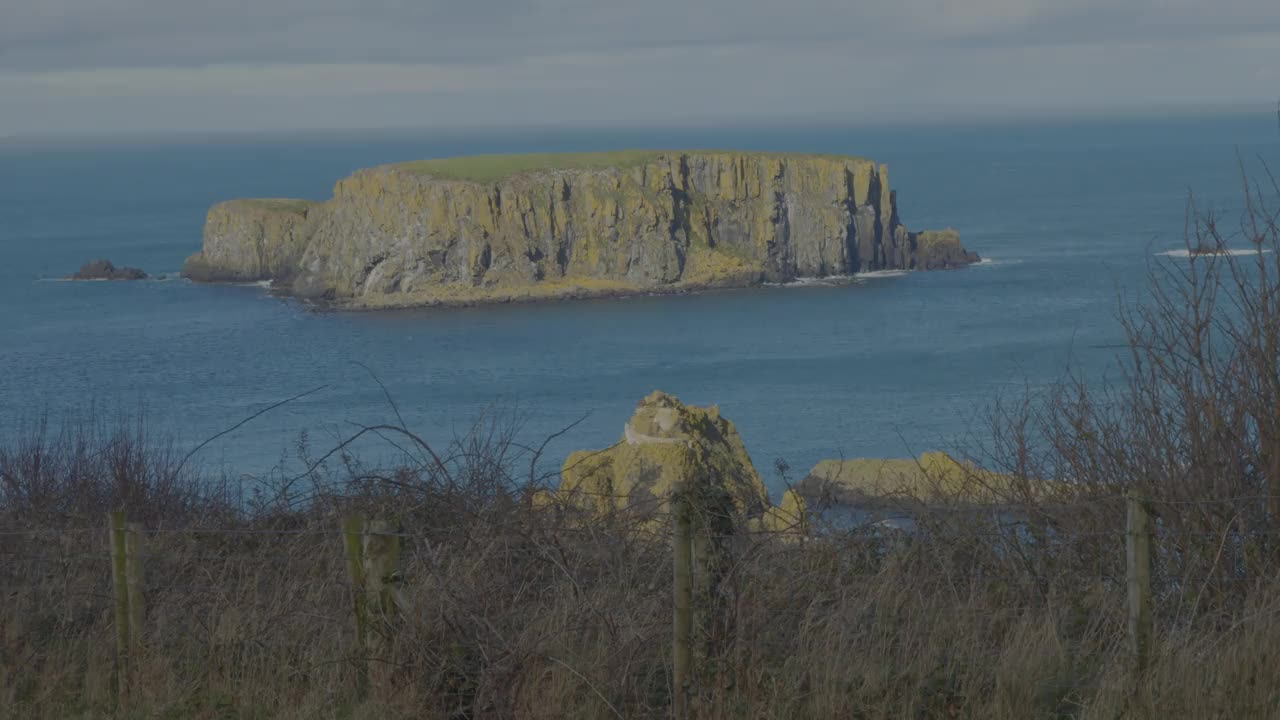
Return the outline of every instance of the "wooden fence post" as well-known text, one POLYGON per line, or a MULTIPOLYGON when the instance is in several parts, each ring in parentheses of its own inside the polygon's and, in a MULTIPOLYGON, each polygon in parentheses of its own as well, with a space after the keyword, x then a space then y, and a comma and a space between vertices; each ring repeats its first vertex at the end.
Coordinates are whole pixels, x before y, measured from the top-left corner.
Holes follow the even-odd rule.
POLYGON ((399 533, 386 521, 369 521, 366 526, 362 547, 365 584, 370 597, 376 604, 376 613, 387 620, 393 619, 399 609, 398 588, 401 581, 400 566, 402 539, 399 533))
POLYGON ((731 589, 727 584, 732 568, 731 545, 735 532, 733 500, 722 481, 712 474, 696 476, 690 488, 689 512, 691 520, 692 570, 692 672, 690 712, 698 715, 711 700, 707 693, 716 696, 726 689, 730 679, 723 655, 729 647, 732 618, 731 589))
POLYGON ((391 645, 395 619, 399 613, 400 562, 402 545, 402 538, 387 521, 376 520, 367 522, 362 540, 362 558, 366 613, 369 614, 366 640, 370 658, 375 659, 370 671, 370 683, 383 694, 389 689, 389 665, 383 657, 391 645))
POLYGON ((1149 664, 1153 633, 1151 574, 1152 563, 1151 544, 1152 533, 1147 503, 1132 490, 1127 496, 1127 517, 1126 550, 1128 600, 1128 628, 1135 672, 1139 675, 1145 672, 1149 664))
POLYGON ((107 516, 108 524, 108 542, 111 560, 113 589, 115 604, 114 613, 116 636, 116 659, 115 666, 117 693, 117 704, 122 707, 127 704, 129 684, 129 650, 131 633, 129 627, 130 616, 127 577, 127 546, 125 512, 109 512, 107 516))
POLYGON ((129 620, 128 625, 130 666, 131 672, 135 671, 144 645, 143 641, 145 624, 144 576, 143 569, 144 527, 139 523, 128 523, 124 534, 126 559, 125 578, 129 620))
POLYGON ((365 697, 368 691, 369 682, 367 652, 368 619, 366 586, 364 573, 363 550, 362 538, 366 524, 363 515, 353 515, 342 519, 342 530, 346 563, 351 589, 355 627, 355 637, 354 658, 357 674, 356 692, 359 698, 365 697))
POLYGON ((682 487, 672 496, 673 527, 674 605, 673 666, 673 713, 675 720, 683 720, 688 717, 688 708, 690 683, 691 647, 693 630, 692 603, 693 597, 692 566, 693 562, 691 537, 692 533, 691 511, 687 489, 682 487))

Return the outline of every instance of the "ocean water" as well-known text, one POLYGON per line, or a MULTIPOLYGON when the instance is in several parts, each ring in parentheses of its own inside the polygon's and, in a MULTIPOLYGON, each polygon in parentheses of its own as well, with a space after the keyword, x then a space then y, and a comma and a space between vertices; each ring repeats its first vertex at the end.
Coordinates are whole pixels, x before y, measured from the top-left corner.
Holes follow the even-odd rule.
MULTIPOLYGON (((1074 123, 865 129, 793 128, 490 132, 225 138, 154 143, 84 142, 62 147, 0 147, 0 437, 11 435, 44 412, 53 418, 145 408, 151 426, 190 447, 272 403, 322 385, 324 389, 265 415, 203 450, 197 458, 207 469, 262 475, 281 462, 298 467, 292 451, 302 432, 319 451, 360 425, 393 420, 392 412, 361 362, 376 374, 396 399, 409 425, 436 444, 483 415, 516 409, 527 441, 536 441, 586 415, 587 419, 547 448, 553 461, 571 451, 615 442, 637 401, 658 387, 697 404, 717 404, 736 424, 764 473, 781 457, 799 474, 824 457, 905 456, 984 440, 983 412, 997 396, 1015 396, 1059 379, 1069 366, 1098 377, 1109 371, 1120 336, 1114 316, 1120 300, 1140 297, 1151 263, 1179 262, 1188 192, 1230 225, 1241 206, 1240 162, 1255 171, 1263 159, 1280 164, 1280 138, 1273 114, 1248 115, 1079 121, 1074 123), (386 162, 480 152, 592 150, 626 147, 760 149, 858 154, 889 164, 905 222, 913 229, 953 226, 987 262, 960 271, 885 274, 843 283, 814 282, 695 295, 367 314, 318 312, 254 286, 199 286, 173 277, 136 283, 56 282, 88 259, 103 257, 171 277, 200 245, 205 210, 216 201, 245 196, 328 197, 334 181, 359 168, 386 162)), ((359 450, 376 456, 386 449, 373 442, 359 450)))

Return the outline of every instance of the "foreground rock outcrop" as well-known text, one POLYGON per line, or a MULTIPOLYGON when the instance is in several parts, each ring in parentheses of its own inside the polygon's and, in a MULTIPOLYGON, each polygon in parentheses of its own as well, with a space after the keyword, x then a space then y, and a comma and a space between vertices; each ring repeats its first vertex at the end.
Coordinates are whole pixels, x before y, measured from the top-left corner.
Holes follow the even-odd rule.
POLYGON ((323 203, 281 199, 230 201, 209 210, 202 250, 188 260, 183 274, 197 281, 273 281, 276 287, 300 296, 364 308, 525 300, 730 287, 889 269, 940 269, 964 266, 979 258, 963 248, 956 230, 912 233, 902 224, 886 166, 852 157, 728 152, 631 152, 623 153, 458 158, 365 169, 337 183, 333 198, 323 203))
POLYGON ((944 452, 925 452, 917 459, 866 459, 826 460, 818 463, 796 487, 796 492, 812 505, 867 506, 882 501, 938 501, 985 504, 1048 496, 1058 485, 1048 481, 1032 481, 1016 476, 989 471, 964 460, 958 460, 944 452))
POLYGON ((149 278, 147 273, 138 268, 126 267, 118 267, 108 260, 101 259, 91 261, 85 264, 75 273, 67 278, 71 280, 109 280, 120 281, 141 280, 149 278))
POLYGON ((707 495, 720 498, 733 515, 749 525, 777 531, 801 531, 805 507, 799 496, 787 490, 778 506, 771 505, 768 492, 732 422, 720 415, 718 407, 703 408, 684 404, 672 395, 657 391, 642 400, 631 419, 625 424, 622 439, 610 448, 594 451, 579 451, 569 456, 563 467, 561 485, 553 497, 540 497, 539 503, 562 502, 600 515, 619 512, 652 517, 669 512, 671 495, 683 487, 694 488, 707 495))

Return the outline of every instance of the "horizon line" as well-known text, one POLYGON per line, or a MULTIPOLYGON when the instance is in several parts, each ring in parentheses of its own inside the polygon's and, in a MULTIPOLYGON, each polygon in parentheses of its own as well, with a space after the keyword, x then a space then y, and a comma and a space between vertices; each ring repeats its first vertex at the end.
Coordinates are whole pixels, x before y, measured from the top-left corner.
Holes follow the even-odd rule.
POLYGON ((849 129, 880 130, 952 127, 958 129, 1050 124, 1085 125, 1102 121, 1137 121, 1162 116, 1168 119, 1187 119, 1260 115, 1276 116, 1277 108, 1269 101, 1221 106, 1141 107, 1083 109, 1072 111, 1049 109, 984 115, 960 114, 949 117, 935 116, 909 116, 897 119, 835 117, 825 114, 808 116, 761 118, 752 120, 704 119, 667 123, 598 123, 590 124, 556 123, 440 125, 397 125, 350 127, 187 128, 158 129, 150 128, 98 132, 88 131, 16 132, 0 133, 0 149, 45 144, 82 145, 92 143, 131 145, 168 144, 199 139, 210 141, 228 141, 275 138, 286 136, 319 137, 353 135, 477 135, 510 133, 710 131, 721 130, 849 129))

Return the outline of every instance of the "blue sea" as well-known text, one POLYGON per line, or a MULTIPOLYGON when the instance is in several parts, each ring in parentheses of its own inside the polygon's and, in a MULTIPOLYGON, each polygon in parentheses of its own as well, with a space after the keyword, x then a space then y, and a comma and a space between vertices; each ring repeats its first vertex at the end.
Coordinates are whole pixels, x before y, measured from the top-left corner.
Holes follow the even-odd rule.
MULTIPOLYGON (((716 404, 736 424, 764 475, 782 457, 798 476, 824 457, 911 456, 927 449, 969 447, 988 438, 984 412, 998 397, 1016 398, 1062 378, 1069 369, 1096 379, 1114 371, 1120 302, 1141 298, 1151 264, 1184 262, 1160 253, 1182 248, 1188 194, 1231 226, 1241 206, 1241 162, 1253 173, 1265 159, 1280 164, 1280 138, 1274 114, 1100 119, 1055 123, 893 128, 770 127, 766 128, 350 133, 0 145, 0 438, 11 437, 44 413, 53 419, 144 410, 152 429, 188 447, 285 398, 319 387, 324 389, 257 418, 196 456, 205 470, 259 476, 279 466, 300 467, 294 452, 300 436, 319 452, 360 425, 395 420, 368 366, 394 396, 407 424, 434 443, 443 443, 482 416, 516 412, 524 421, 521 437, 531 443, 587 416, 546 450, 553 461, 573 450, 614 443, 638 400, 658 388, 696 404, 716 404), (889 164, 905 224, 914 229, 954 226, 986 262, 963 270, 865 277, 846 284, 809 283, 682 296, 374 313, 319 312, 255 286, 201 286, 175 278, 185 257, 199 249, 205 212, 212 203, 243 196, 327 198, 335 181, 359 168, 388 162, 466 154, 619 148, 728 148, 856 154, 889 164), (135 283, 76 283, 56 281, 96 257, 166 277, 135 283)), ((388 451, 374 442, 356 449, 376 457, 388 451)))

